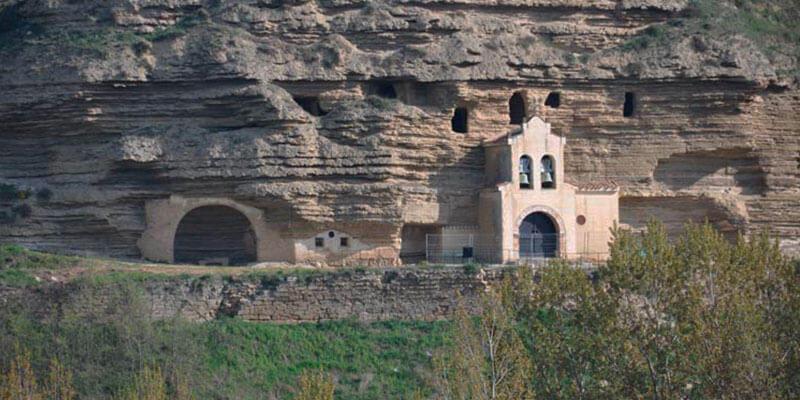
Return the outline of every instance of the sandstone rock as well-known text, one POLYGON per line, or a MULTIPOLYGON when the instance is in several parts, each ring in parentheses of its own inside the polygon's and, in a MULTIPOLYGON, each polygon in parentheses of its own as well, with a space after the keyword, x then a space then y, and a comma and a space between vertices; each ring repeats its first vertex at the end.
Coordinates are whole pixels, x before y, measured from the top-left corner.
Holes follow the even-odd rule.
MULTIPOLYGON (((145 202, 171 196, 224 197, 265 210, 265 218, 288 237, 303 238, 328 229, 342 230, 377 248, 398 248, 403 224, 474 225, 479 190, 484 186, 481 140, 508 132, 508 99, 514 91, 525 91, 529 115, 539 115, 568 137, 566 173, 577 179, 612 179, 621 186, 621 222, 639 228, 647 217, 663 218, 674 232, 688 218, 707 218, 728 232, 768 229, 781 238, 786 251, 796 251, 800 227, 800 91, 747 36, 719 37, 696 32, 681 36, 668 26, 664 37, 648 36, 647 30, 677 17, 687 6, 686 0, 550 0, 489 2, 476 0, 364 1, 338 0, 292 1, 128 0, 108 3, 27 0, 0 4, 5 16, 14 13, 15 25, 0 32, 0 182, 53 191, 52 202, 28 201, 34 210, 29 218, 0 223, 0 240, 43 250, 140 258, 137 242, 145 228, 145 202), (449 124, 455 108, 463 106, 469 109, 469 132, 453 132, 449 124), (634 118, 621 115, 626 91, 637 95, 634 118), (322 111, 313 116, 296 100, 316 99, 322 111), (558 109, 542 105, 552 91, 561 93, 558 109), (648 39, 648 46, 630 49, 634 37, 648 39), (378 96, 391 87, 393 100, 378 96)), ((0 213, 20 202, 0 200, 0 213)))

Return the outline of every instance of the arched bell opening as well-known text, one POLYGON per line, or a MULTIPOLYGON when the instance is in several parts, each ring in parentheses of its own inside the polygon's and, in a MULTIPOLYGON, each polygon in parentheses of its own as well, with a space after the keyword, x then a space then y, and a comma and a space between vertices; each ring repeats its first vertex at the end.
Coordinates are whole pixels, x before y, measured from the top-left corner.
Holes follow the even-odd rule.
POLYGON ((559 242, 560 238, 556 222, 547 214, 543 212, 533 212, 524 218, 519 228, 519 253, 521 258, 555 258, 559 253, 559 242))
POLYGON ((544 155, 541 160, 541 187, 544 189, 552 189, 556 187, 556 181, 555 162, 552 156, 548 155, 544 155))
POLYGON ((203 206, 194 209, 185 215, 180 222, 177 228, 174 239, 174 262, 179 263, 207 265, 242 265, 256 261, 257 257, 256 244, 256 238, 250 222, 245 215, 233 208, 225 206, 203 206))
POLYGON ((530 189, 533 187, 532 166, 532 161, 530 157, 526 155, 520 156, 519 165, 519 187, 522 189, 530 189))

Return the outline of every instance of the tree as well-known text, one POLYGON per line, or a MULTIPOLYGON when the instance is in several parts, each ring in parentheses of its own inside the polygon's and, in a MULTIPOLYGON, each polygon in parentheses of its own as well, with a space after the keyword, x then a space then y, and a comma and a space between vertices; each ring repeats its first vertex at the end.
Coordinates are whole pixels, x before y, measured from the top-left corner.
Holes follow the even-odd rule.
POLYGON ((299 381, 299 391, 294 400, 333 400, 334 397, 335 385, 332 378, 320 369, 316 372, 311 372, 307 370, 303 370, 299 381))
POLYGON ((168 400, 166 383, 162 374, 161 369, 159 366, 152 367, 145 365, 135 377, 133 382, 127 387, 123 389, 118 400, 135 400, 139 399, 158 400, 168 400))
POLYGON ((558 399, 584 399, 607 398, 620 381, 618 370, 613 362, 620 349, 616 304, 602 287, 596 287, 583 269, 575 268, 563 260, 555 260, 536 269, 536 277, 528 267, 519 272, 517 290, 513 292, 512 304, 517 306, 517 314, 532 361, 532 377, 537 398, 558 399))
POLYGON ((119 400, 135 400, 139 399, 158 400, 189 400, 194 398, 190 388, 189 382, 185 375, 177 371, 174 376, 174 389, 172 395, 169 394, 167 381, 162 373, 162 369, 158 366, 153 366, 145 365, 136 375, 132 383, 122 390, 117 398, 119 400))
MULTIPOLYGON (((531 363, 517 329, 513 311, 508 303, 504 301, 503 288, 499 290, 487 292, 480 297, 480 314, 475 319, 467 314, 463 299, 457 310, 453 328, 450 334, 452 342, 447 348, 439 352, 434 361, 435 379, 433 386, 441 399, 450 400, 528 400, 533 398, 530 382, 531 363)), ((510 281, 506 280, 505 286, 510 287, 510 281)))
POLYGON ((72 376, 54 356, 51 360, 45 387, 40 387, 31 363, 31 355, 27 349, 20 349, 19 345, 15 345, 15 358, 10 363, 6 373, 0 376, 0 399, 5 400, 72 400, 77 396, 72 384, 72 376))
POLYGON ((741 237, 733 244, 708 225, 687 224, 685 236, 669 241, 662 224, 650 223, 646 233, 638 237, 629 232, 617 231, 611 246, 611 257, 603 273, 611 295, 618 301, 619 323, 626 346, 631 349, 624 378, 630 382, 623 392, 629 397, 658 399, 687 398, 767 399, 790 398, 796 391, 797 374, 792 363, 797 360, 798 310, 796 295, 798 276, 790 261, 766 235, 761 234, 748 241, 741 237))

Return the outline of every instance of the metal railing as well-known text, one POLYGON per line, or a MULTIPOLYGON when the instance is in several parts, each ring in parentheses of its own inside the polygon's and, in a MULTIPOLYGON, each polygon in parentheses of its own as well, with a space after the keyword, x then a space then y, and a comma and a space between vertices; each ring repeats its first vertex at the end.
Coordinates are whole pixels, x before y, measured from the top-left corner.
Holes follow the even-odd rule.
POLYGON ((558 234, 532 234, 528 235, 519 236, 519 258, 553 258, 559 256, 559 244, 560 238, 558 234))
POLYGON ((495 236, 476 234, 426 234, 426 262, 433 264, 460 264, 473 262, 482 263, 495 263, 503 261, 497 252, 498 244, 498 240, 495 236))
POLYGON ((524 235, 515 237, 515 242, 512 248, 502 247, 500 238, 492 235, 474 234, 427 234, 424 261, 430 264, 464 264, 468 263, 493 264, 511 264, 539 266, 555 258, 566 258, 579 264, 594 265, 604 262, 608 255, 607 250, 597 251, 598 247, 602 248, 608 243, 609 235, 605 232, 584 232, 578 235, 577 251, 568 252, 563 246, 562 237, 557 234, 536 234, 524 235))

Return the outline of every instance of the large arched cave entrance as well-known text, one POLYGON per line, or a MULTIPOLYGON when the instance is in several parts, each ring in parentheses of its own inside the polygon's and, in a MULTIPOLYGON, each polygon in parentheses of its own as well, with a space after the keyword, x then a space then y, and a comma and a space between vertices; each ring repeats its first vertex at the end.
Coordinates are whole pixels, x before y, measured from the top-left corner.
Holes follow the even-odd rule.
POLYGON ((247 217, 240 212, 230 207, 224 206, 203 206, 194 209, 185 215, 178 225, 174 240, 174 262, 181 263, 211 265, 241 265, 256 261, 256 240, 251 224, 247 217))
POLYGON ((519 228, 519 250, 521 258, 549 258, 556 257, 558 253, 559 241, 559 234, 556 225, 550 216, 543 212, 534 212, 525 217, 519 228))

